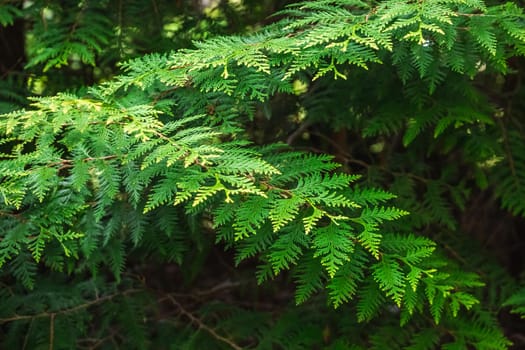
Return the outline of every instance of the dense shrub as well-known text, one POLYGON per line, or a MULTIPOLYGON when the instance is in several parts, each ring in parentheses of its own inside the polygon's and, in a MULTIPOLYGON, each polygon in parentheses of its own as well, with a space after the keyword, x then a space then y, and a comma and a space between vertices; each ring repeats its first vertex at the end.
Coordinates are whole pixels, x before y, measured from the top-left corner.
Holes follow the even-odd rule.
POLYGON ((0 6, 0 22, 5 28, 22 19, 27 40, 27 61, 22 73, 6 69, 0 90, 0 119, 0 345, 7 349, 137 348, 154 349, 276 348, 377 349, 502 349, 523 346, 523 331, 512 313, 525 314, 525 292, 520 286, 523 217, 525 213, 525 151, 521 57, 525 52, 525 18, 520 7, 513 2, 489 4, 474 0, 379 1, 319 0, 290 5, 258 28, 249 27, 268 7, 220 2, 214 8, 190 7, 193 18, 176 15, 182 4, 107 1, 10 3, 0 6), (120 65, 121 73, 113 77, 116 61, 134 56, 120 65), (233 17, 240 21, 236 27, 227 25, 233 17))

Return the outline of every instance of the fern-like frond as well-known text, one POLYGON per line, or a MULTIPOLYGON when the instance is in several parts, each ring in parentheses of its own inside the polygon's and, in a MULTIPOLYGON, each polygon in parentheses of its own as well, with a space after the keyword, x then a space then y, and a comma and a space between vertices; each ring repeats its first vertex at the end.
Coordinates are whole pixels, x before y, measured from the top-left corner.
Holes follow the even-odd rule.
POLYGON ((326 269, 330 278, 334 277, 337 271, 346 261, 350 261, 354 248, 352 230, 350 226, 343 223, 339 224, 332 223, 326 227, 318 228, 313 234, 313 245, 315 250, 314 257, 321 257, 321 263, 326 269))

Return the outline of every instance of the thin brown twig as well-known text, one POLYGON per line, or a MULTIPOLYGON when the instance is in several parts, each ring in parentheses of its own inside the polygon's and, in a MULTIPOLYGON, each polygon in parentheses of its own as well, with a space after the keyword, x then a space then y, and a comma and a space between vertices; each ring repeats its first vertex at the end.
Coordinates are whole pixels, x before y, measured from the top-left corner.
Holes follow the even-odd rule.
POLYGON ((179 308, 180 312, 185 316, 190 319, 191 322, 196 324, 199 328, 204 330, 217 339, 227 344, 232 348, 236 350, 242 350, 242 348, 231 340, 225 337, 220 335, 213 329, 208 326, 202 322, 203 321, 185 309, 173 296, 168 294, 166 297, 172 303, 179 308))
MULTIPOLYGON (((15 73, 15 69, 18 65, 22 63, 23 59, 24 58, 18 58, 16 62, 11 65, 10 67, 6 67, 6 71, 0 76, 0 80, 3 80, 8 76, 15 73)), ((22 75, 24 73, 20 72, 19 71, 18 75, 22 75)))
POLYGON ((53 350, 54 344, 54 327, 55 313, 52 313, 50 316, 50 326, 49 345, 49 350, 53 350))
POLYGON ((241 281, 235 282, 233 282, 229 280, 227 280, 215 286, 210 289, 198 291, 192 294, 194 294, 198 296, 205 296, 214 294, 225 289, 229 289, 231 288, 240 286, 242 283, 241 281))
POLYGON ((100 338, 89 338, 79 339, 77 342, 77 348, 80 349, 88 349, 92 350, 96 349, 100 347, 105 343, 110 341, 117 350, 118 346, 118 345, 115 341, 114 337, 114 333, 111 329, 109 330, 110 334, 104 337, 100 338), (82 344, 87 344, 85 345, 82 344))
POLYGON ((292 145, 296 139, 302 135, 313 123, 312 122, 307 120, 308 121, 303 122, 298 128, 287 137, 286 142, 288 145, 292 145))
POLYGON ((71 39, 75 33, 81 21, 85 11, 87 10, 88 6, 88 1, 85 1, 76 16, 73 24, 70 29, 70 31, 68 35, 68 39, 71 40, 71 39))
POLYGON ((21 220, 21 215, 16 213, 11 213, 3 211, 0 211, 0 216, 4 216, 13 218, 19 220, 21 220))
POLYGON ((23 347, 22 345, 22 350, 26 350, 29 339, 30 333, 31 335, 31 330, 33 326, 34 319, 31 319, 31 321, 26 332, 26 334, 24 338, 23 347))
POLYGON ((101 297, 79 305, 69 308, 53 312, 46 312, 46 311, 32 315, 17 315, 6 318, 0 318, 0 324, 8 323, 15 321, 33 319, 45 317, 54 317, 55 315, 59 315, 77 312, 78 311, 103 302, 108 301, 117 297, 140 292, 144 290, 138 289, 130 289, 125 291, 101 297))
MULTIPOLYGON (((357 164, 367 169, 371 167, 371 165, 363 161, 354 158, 345 150, 338 145, 335 141, 323 134, 318 132, 313 132, 310 134, 317 136, 330 143, 339 153, 340 157, 342 157, 345 162, 357 164)), ((423 183, 427 183, 431 180, 412 173, 406 172, 407 173, 395 172, 390 170, 383 166, 376 167, 380 170, 388 173, 395 176, 407 176, 423 183)))
MULTIPOLYGON (((74 160, 70 159, 60 159, 60 161, 54 162, 48 164, 44 166, 51 167, 52 167, 60 165, 59 169, 63 169, 72 167, 74 162, 74 160)), ((103 161, 108 160, 112 160, 118 158, 118 156, 116 155, 107 155, 109 156, 93 157, 89 157, 81 159, 82 162, 89 162, 101 160, 103 161)))

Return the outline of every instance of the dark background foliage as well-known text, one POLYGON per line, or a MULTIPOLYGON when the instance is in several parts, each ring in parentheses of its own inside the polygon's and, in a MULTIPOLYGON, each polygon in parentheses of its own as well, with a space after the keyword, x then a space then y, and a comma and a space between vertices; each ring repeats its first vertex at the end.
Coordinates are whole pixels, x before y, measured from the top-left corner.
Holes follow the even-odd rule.
MULTIPOLYGON (((269 100, 257 104, 252 116, 242 119, 243 134, 260 146, 280 140, 299 150, 332 154, 346 172, 363 175, 361 186, 376 186, 398 195, 392 204, 412 214, 401 219, 401 225, 438 243, 442 255, 453 261, 458 270, 476 273, 486 285, 474 291, 484 309, 474 316, 462 315, 442 321, 442 329, 473 326, 488 313, 517 350, 525 347, 525 323, 503 303, 521 287, 524 276, 525 184, 524 57, 516 56, 499 58, 509 64, 506 70, 479 67, 471 79, 468 72, 448 71, 438 78, 418 77, 415 58, 384 54, 383 64, 371 63, 367 70, 342 65, 346 79, 312 79, 312 72, 301 71, 294 85, 295 93, 277 93, 269 100), (474 126, 467 117, 440 123, 454 112, 460 115, 479 115, 480 120, 489 116, 493 122, 474 126), (414 72, 404 70, 412 59, 414 72)), ((284 272, 271 281, 258 286, 254 276, 259 264, 253 258, 236 265, 236 254, 227 243, 218 242, 208 217, 189 217, 179 209, 180 227, 188 233, 189 249, 173 254, 145 244, 128 251, 121 261, 109 261, 123 270, 119 278, 103 263, 96 275, 66 265, 58 273, 50 260, 25 272, 16 262, 0 271, 0 299, 9 300, 0 319, 0 347, 26 349, 55 348, 116 349, 147 348, 151 349, 272 348, 408 348, 415 349, 438 348, 454 337, 453 333, 444 336, 432 333, 433 321, 423 317, 400 329, 397 306, 375 313, 388 316, 376 318, 367 323, 355 323, 356 305, 349 302, 336 310, 326 306, 326 293, 319 292, 301 306, 294 306, 296 274, 284 272), (35 276, 33 283, 24 283, 24 273, 35 276)), ((106 83, 121 72, 119 63, 151 53, 168 53, 178 49, 195 47, 194 42, 222 35, 249 34, 286 16, 270 16, 292 2, 283 0, 153 1, 124 0, 82 1, 4 1, 0 1, 0 115, 28 106, 27 96, 48 96, 67 91, 83 95, 90 86, 106 83)), ((211 102, 205 107, 212 117, 221 104, 211 102)), ((113 257, 120 248, 108 246, 102 253, 113 257)), ((477 332, 490 334, 482 322, 477 332)), ((0 220, 14 213, 0 212, 0 220)))

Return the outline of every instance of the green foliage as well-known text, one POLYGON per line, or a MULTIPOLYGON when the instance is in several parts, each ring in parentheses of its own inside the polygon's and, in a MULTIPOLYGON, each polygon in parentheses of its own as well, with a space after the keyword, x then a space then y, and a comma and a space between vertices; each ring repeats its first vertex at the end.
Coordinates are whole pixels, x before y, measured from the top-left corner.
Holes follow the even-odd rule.
MULTIPOLYGON (((129 59, 120 65, 122 73, 108 80, 99 72, 100 83, 75 91, 28 98, 0 86, 0 98, 11 102, 0 106, 0 321, 5 332, 0 341, 3 348, 199 348, 457 349, 505 349, 511 346, 495 316, 500 306, 510 306, 515 313, 523 314, 523 292, 501 293, 492 302, 480 289, 498 283, 473 260, 479 252, 461 248, 454 240, 472 226, 466 214, 476 196, 489 191, 501 202, 490 209, 518 220, 525 217, 525 167, 522 116, 507 105, 519 107, 520 87, 505 100, 504 82, 525 47, 523 10, 513 3, 491 5, 478 1, 364 2, 352 0, 318 0, 294 4, 278 13, 283 19, 247 34, 216 36, 188 48, 129 59), (257 299, 260 293, 274 295, 272 308, 235 306, 232 296, 257 299), (236 266, 220 284, 219 262, 227 255, 216 248, 231 249, 236 266), (342 144, 323 133, 344 129, 354 140, 342 144), (309 138, 308 149, 334 150, 335 156, 303 151, 293 145, 309 138), (292 112, 276 108, 282 98, 292 112), (258 272, 239 272, 255 263, 258 272), (483 79, 496 80, 495 86, 482 85, 483 79), (296 282, 294 291, 287 286, 289 278, 296 282)), ((109 2, 49 3, 33 2, 22 11, 10 5, 0 8, 0 26, 10 25, 15 18, 41 13, 28 35, 28 68, 42 75, 26 83, 33 92, 53 92, 60 84, 37 89, 49 76, 73 66, 106 68, 127 49, 132 57, 157 46, 144 48, 131 33, 141 9, 134 0, 117 11, 118 22, 102 11, 109 2)), ((166 32, 178 22, 168 13, 151 32, 166 32)), ((145 14, 144 24, 159 15, 159 7, 145 14)), ((515 289, 515 279, 506 273, 504 285, 515 289)))
POLYGON ((89 6, 87 2, 78 3, 78 11, 76 16, 71 16, 71 12, 76 10, 70 3, 63 6, 50 6, 43 9, 43 21, 37 23, 35 30, 41 33, 32 48, 31 59, 28 63, 28 67, 42 64, 44 72, 54 67, 60 67, 67 64, 74 54, 83 63, 94 65, 96 56, 102 52, 103 47, 107 45, 112 34, 112 24, 109 18, 101 15, 104 8, 102 4, 98 7, 93 5, 89 6))
POLYGON ((507 299, 503 304, 503 306, 511 306, 512 308, 512 313, 515 313, 520 315, 520 317, 525 318, 525 291, 522 287, 521 289, 507 299))
POLYGON ((15 6, 7 4, 3 4, 0 8, 0 25, 4 27, 8 26, 13 25, 15 19, 22 16, 22 11, 15 6))

